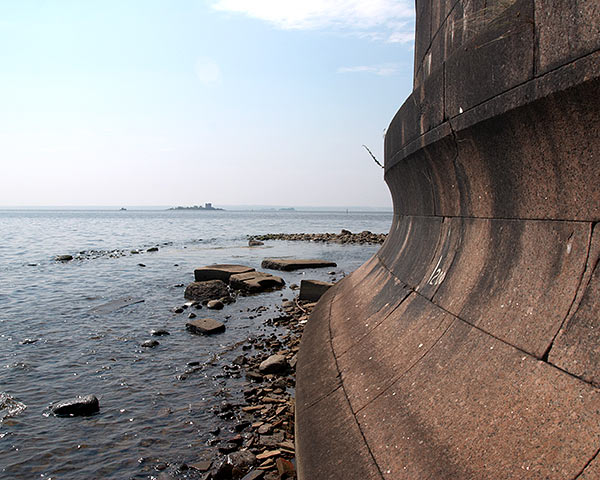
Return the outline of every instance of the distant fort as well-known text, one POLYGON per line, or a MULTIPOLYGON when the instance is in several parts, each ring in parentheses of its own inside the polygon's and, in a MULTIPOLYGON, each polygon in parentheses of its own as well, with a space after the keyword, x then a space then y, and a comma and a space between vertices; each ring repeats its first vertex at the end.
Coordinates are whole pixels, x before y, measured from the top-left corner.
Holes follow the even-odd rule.
POLYGON ((212 206, 212 203, 205 203, 205 205, 204 206, 200 206, 196 205, 188 207, 179 206, 170 208, 167 210, 200 210, 207 211, 205 210, 216 211, 221 211, 224 209, 220 208, 216 208, 212 206))

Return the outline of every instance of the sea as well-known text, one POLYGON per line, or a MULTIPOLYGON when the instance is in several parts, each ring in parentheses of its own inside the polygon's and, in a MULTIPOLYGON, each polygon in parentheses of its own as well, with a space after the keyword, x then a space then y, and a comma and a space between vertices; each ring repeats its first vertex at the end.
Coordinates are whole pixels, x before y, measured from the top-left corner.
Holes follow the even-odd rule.
POLYGON ((221 423, 213 412, 222 401, 237 401, 245 379, 225 376, 222 367, 241 353, 235 346, 255 334, 283 334, 264 322, 278 314, 278 306, 298 292, 288 288, 304 279, 338 281, 364 263, 379 249, 379 245, 349 245, 267 240, 264 246, 248 247, 248 236, 272 233, 339 233, 341 229, 387 233, 392 221, 392 212, 369 212, 102 210, 43 210, 0 210, 0 479, 141 479, 160 478, 156 465, 192 462, 209 457, 213 449, 211 432, 221 423), (259 269, 262 260, 269 257, 316 258, 334 261, 338 267, 291 272, 270 272, 284 277, 285 289, 240 298, 220 311, 198 310, 198 316, 209 316, 225 323, 226 332, 215 336, 196 336, 184 329, 188 313, 174 313, 174 309, 185 304, 184 290, 197 267, 218 263, 242 264, 259 269), (100 413, 86 417, 55 417, 48 408, 55 402, 88 393, 99 397, 100 413), (142 342, 156 338, 160 344, 154 348, 141 347, 142 342), (169 336, 152 337, 151 329, 167 329, 169 336), (63 262, 55 260, 58 255, 71 255, 74 260, 63 262), (189 370, 197 362, 202 368, 189 370))

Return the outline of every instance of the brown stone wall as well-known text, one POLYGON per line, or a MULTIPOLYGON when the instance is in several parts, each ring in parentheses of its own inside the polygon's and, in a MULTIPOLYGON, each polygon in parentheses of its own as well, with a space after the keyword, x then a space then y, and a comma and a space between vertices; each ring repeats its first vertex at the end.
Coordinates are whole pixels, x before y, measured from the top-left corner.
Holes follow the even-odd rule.
POLYGON ((594 0, 416 0, 415 89, 393 119, 385 138, 385 177, 394 201, 394 221, 384 246, 369 262, 327 292, 309 321, 298 359, 297 412, 298 471, 301 479, 569 479, 598 478, 600 442, 600 178, 600 3, 594 0))

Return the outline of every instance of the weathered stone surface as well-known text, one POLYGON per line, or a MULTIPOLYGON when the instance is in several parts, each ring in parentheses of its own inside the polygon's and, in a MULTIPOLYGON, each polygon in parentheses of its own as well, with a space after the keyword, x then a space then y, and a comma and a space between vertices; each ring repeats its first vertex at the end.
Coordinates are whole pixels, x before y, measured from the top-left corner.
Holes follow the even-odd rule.
POLYGON ((232 288, 254 293, 270 289, 279 288, 283 287, 285 284, 284 280, 280 277, 262 272, 255 271, 247 273, 232 275, 230 278, 230 284, 232 288))
POLYGON ((98 412, 100 408, 98 398, 93 395, 89 395, 85 396, 80 396, 55 403, 51 408, 52 413, 58 416, 84 416, 91 415, 98 412))
POLYGON ((267 258, 262 261, 261 266, 263 268, 285 271, 291 271, 301 269, 331 267, 336 267, 337 263, 328 261, 316 259, 298 259, 276 258, 267 258))
POLYGON ((276 354, 271 356, 262 362, 259 367, 260 372, 264 374, 276 373, 280 373, 286 371, 289 367, 288 363, 285 356, 276 354))
POLYGON ((600 31, 598 3, 581 0, 518 0, 505 2, 454 0, 450 2, 416 1, 417 33, 414 92, 394 118, 385 136, 385 177, 394 201, 394 218, 390 232, 376 257, 328 290, 309 318, 297 359, 296 416, 298 478, 338 480, 381 479, 389 480, 513 478, 533 479, 596 478, 600 470, 597 453, 600 437, 599 315, 600 127, 600 31))
POLYGON ((299 299, 302 300, 313 301, 317 301, 329 288, 333 286, 333 283, 314 280, 302 280, 300 286, 300 290, 299 299))
POLYGON ((231 264, 215 264, 195 269, 194 271, 195 281, 198 282, 212 280, 220 280, 228 284, 231 275, 251 272, 255 270, 253 268, 241 265, 231 264))
POLYGON ((208 335, 213 334, 220 333, 225 331, 225 325, 219 321, 209 318, 201 318, 192 320, 186 323, 186 328, 191 332, 197 334, 201 334, 208 335))
POLYGON ((193 300, 202 302, 217 299, 221 297, 230 295, 226 284, 221 280, 209 280, 207 281, 193 282, 188 285, 185 290, 184 297, 189 300, 193 300))

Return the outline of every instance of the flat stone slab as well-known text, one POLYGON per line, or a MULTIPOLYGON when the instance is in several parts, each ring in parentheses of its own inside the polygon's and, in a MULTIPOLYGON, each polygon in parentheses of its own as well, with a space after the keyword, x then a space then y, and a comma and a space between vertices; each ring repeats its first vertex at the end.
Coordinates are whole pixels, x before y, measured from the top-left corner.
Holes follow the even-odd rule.
POLYGON ((302 280, 300 286, 299 300, 317 301, 328 289, 334 285, 333 283, 314 280, 302 280))
POLYGON ((193 319, 186 323, 186 327, 188 331, 195 334, 206 335, 221 333, 225 331, 225 325, 219 321, 209 318, 193 319))
POLYGON ((184 293, 184 297, 189 300, 192 300, 200 302, 208 301, 229 296, 229 291, 226 284, 221 280, 209 280, 207 281, 193 282, 188 285, 184 293))
POLYGON ((125 297, 120 299, 114 300, 104 304, 98 306, 90 310, 90 313, 109 313, 125 307, 131 305, 144 302, 144 299, 132 297, 125 297))
POLYGON ((291 271, 301 269, 314 268, 335 267, 338 265, 334 262, 317 259, 297 259, 275 258, 267 258, 262 261, 261 266, 263 268, 285 271, 291 271))
POLYGON ((232 288, 250 292, 259 292, 270 289, 283 287, 285 285, 285 281, 280 277, 262 272, 254 271, 246 273, 234 275, 230 276, 230 285, 232 288))
POLYGON ((195 269, 194 271, 195 281, 220 280, 228 284, 231 275, 246 273, 256 270, 254 268, 242 265, 230 264, 214 264, 195 269))

